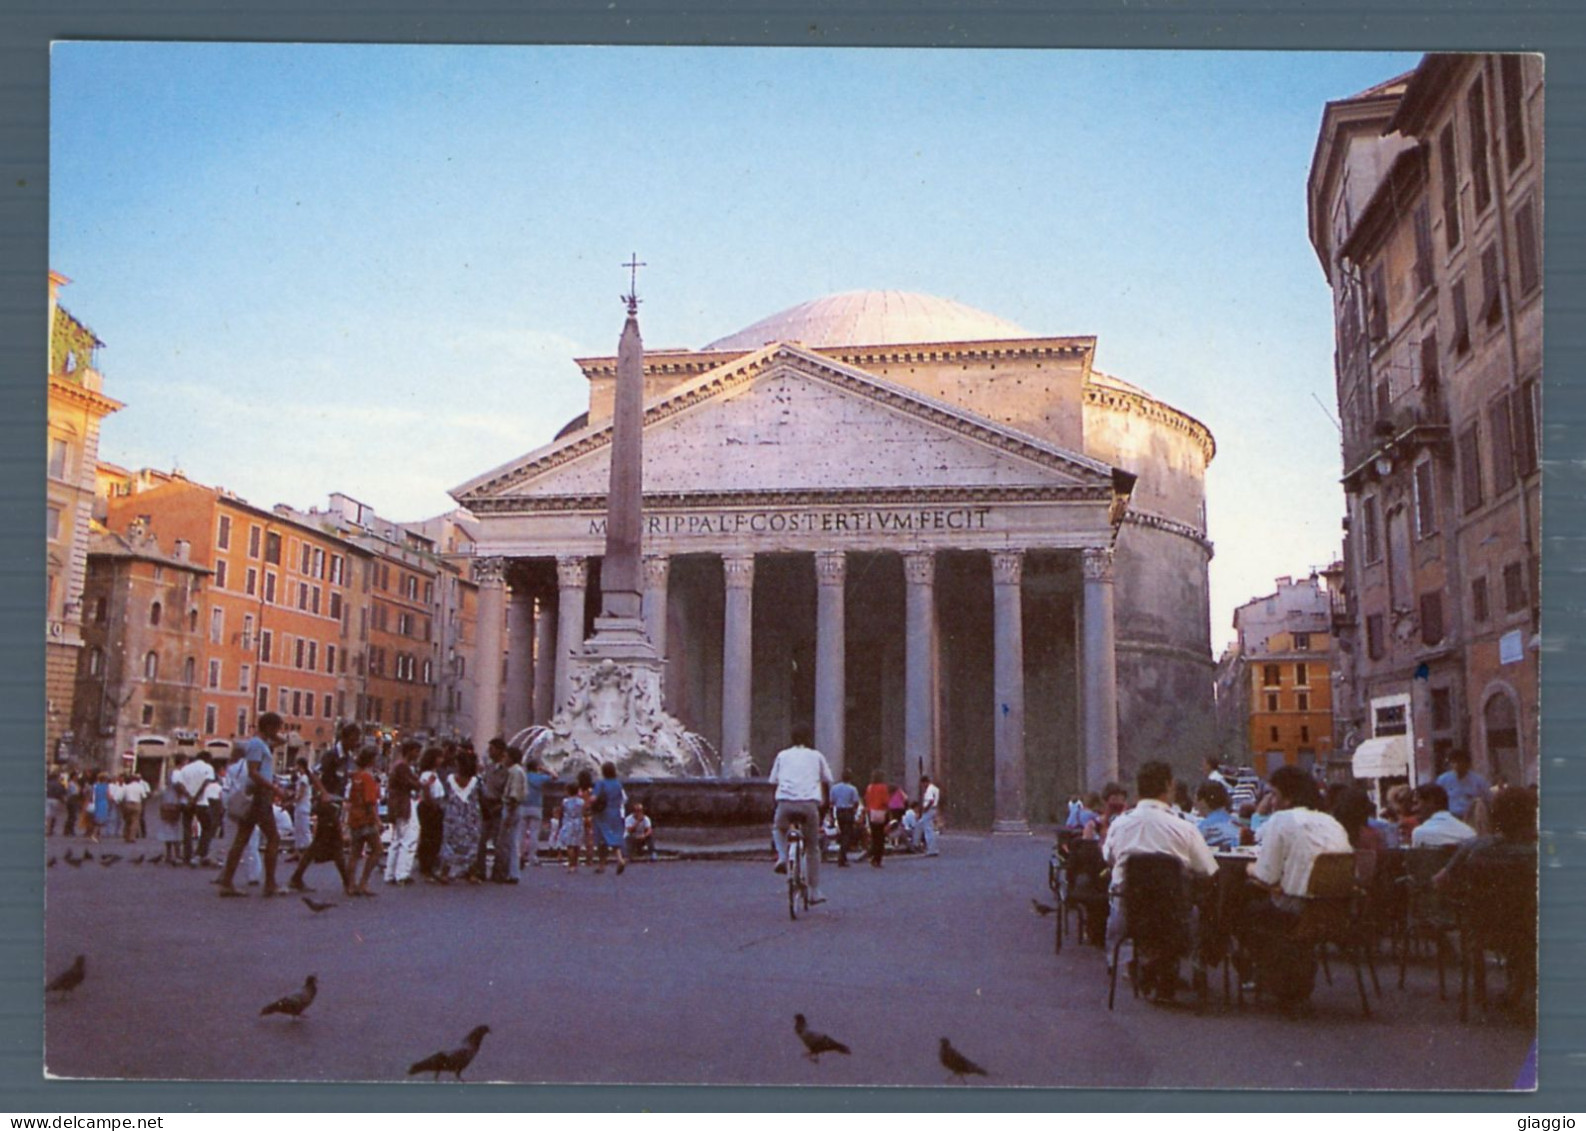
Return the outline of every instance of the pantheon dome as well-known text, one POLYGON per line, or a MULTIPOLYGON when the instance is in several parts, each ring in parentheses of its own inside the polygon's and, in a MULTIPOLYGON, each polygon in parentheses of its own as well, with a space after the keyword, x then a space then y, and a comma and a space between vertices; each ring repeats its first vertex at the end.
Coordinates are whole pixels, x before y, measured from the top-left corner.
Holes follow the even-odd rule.
MULTIPOLYGON (((666 708, 731 762, 767 768, 795 725, 809 725, 832 762, 864 781, 877 769, 914 792, 924 772, 943 785, 944 812, 958 827, 1016 829, 1063 818, 1067 796, 1131 777, 1141 761, 1165 756, 1187 772, 1214 744, 1204 477, 1216 447, 1205 425, 1149 393, 1150 375, 1107 376, 1095 367, 1096 337, 1039 333, 955 300, 902 291, 866 290, 814 298, 696 348, 643 348, 646 622, 665 659, 666 708)), ((548 720, 566 689, 567 663, 597 609, 617 357, 577 358, 589 386, 588 412, 546 445, 453 489, 481 523, 476 552, 511 589, 505 685, 485 697, 490 734, 548 720), (554 662, 531 664, 515 656, 537 638, 554 662)))
POLYGON ((703 347, 707 350, 757 349, 776 341, 795 342, 811 347, 908 344, 933 342, 1026 339, 1034 335, 1004 319, 946 298, 904 291, 853 291, 821 297, 781 311, 703 347))

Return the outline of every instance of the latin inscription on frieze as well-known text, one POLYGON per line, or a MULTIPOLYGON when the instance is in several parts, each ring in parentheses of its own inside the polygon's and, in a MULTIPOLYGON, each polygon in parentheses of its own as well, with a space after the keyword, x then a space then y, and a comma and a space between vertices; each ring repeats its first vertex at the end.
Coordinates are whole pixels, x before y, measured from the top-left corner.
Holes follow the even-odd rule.
MULTIPOLYGON (((647 534, 662 536, 722 536, 776 534, 860 535, 894 533, 903 534, 936 531, 984 531, 991 507, 952 507, 948 508, 894 508, 839 511, 782 509, 736 512, 672 514, 648 514, 645 519, 647 534)), ((604 537, 607 522, 603 516, 589 520, 589 536, 604 537)))

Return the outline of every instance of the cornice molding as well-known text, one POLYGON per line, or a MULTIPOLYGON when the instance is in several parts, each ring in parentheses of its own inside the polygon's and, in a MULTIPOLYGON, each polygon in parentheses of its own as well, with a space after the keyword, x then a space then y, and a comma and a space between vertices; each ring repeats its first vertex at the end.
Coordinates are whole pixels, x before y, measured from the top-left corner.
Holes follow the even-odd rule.
POLYGON ((1214 545, 1202 530, 1190 525, 1147 512, 1136 511, 1131 509, 1123 517, 1124 523, 1165 532, 1193 542, 1205 551, 1209 558, 1214 555, 1214 545))
POLYGON ((1196 419, 1145 394, 1090 381, 1084 388, 1085 405, 1125 414, 1138 415, 1169 427, 1190 437, 1200 446, 1207 464, 1215 458, 1216 443, 1208 427, 1196 419))
MULTIPOLYGON (((672 512, 706 508, 763 507, 923 506, 948 504, 1097 503, 1109 503, 1113 495, 1109 487, 1055 486, 1037 487, 972 487, 964 486, 775 491, 731 491, 643 495, 644 511, 672 512)), ((487 498, 471 501, 469 507, 475 514, 606 513, 606 496, 602 494, 560 496, 487 498)))

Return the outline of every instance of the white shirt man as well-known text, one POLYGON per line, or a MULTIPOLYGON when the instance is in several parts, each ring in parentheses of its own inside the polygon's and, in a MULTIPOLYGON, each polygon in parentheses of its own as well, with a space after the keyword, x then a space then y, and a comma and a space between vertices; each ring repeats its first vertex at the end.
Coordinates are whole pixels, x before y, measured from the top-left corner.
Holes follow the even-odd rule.
POLYGON ((1347 834, 1339 822, 1328 814, 1308 808, 1286 808, 1275 813, 1263 824, 1260 853, 1248 873, 1251 878, 1279 890, 1287 899, 1278 901, 1280 905, 1296 906, 1290 901, 1304 898, 1308 892, 1315 858, 1323 853, 1352 852, 1347 834))
POLYGON ((792 745, 778 753, 767 780, 776 785, 776 810, 773 835, 778 857, 776 872, 785 873, 787 869, 786 835, 792 824, 799 824, 802 833, 811 904, 824 902, 819 886, 819 812, 827 789, 834 780, 825 756, 811 747, 812 735, 807 727, 794 727, 792 734, 792 745))
POLYGON ((1455 816, 1447 809, 1435 811, 1412 830, 1411 843, 1414 848, 1455 846, 1474 838, 1477 834, 1473 828, 1455 816))
POLYGON ((921 781, 922 790, 920 819, 914 832, 914 843, 916 848, 923 844, 926 856, 935 856, 939 854, 936 829, 936 821, 939 813, 940 797, 940 787, 928 776, 922 774, 921 781))

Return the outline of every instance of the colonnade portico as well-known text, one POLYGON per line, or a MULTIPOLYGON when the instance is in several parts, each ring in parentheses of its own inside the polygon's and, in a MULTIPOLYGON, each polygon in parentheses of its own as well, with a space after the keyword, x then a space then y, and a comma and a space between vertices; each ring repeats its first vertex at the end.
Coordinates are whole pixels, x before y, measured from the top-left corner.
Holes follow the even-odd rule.
MULTIPOLYGON (((989 717, 994 791, 993 830, 1012 834, 1028 831, 1027 756, 1046 757, 1048 750, 1026 750, 1024 566, 1026 549, 937 548, 767 551, 814 583, 813 716, 787 710, 813 723, 817 743, 839 777, 849 760, 850 662, 849 578, 857 560, 870 569, 890 559, 902 577, 901 621, 890 634, 902 641, 901 749, 879 750, 880 764, 916 798, 921 772, 933 775, 951 800, 955 765, 968 766, 957 753, 944 754, 938 600, 984 602, 991 612, 991 697, 974 708, 989 717), (989 592, 938 591, 941 554, 990 562, 989 592)), ((756 553, 725 551, 685 554, 695 578, 720 569, 720 621, 720 640, 703 641, 669 606, 678 558, 652 553, 644 559, 644 622, 668 669, 668 707, 691 729, 718 734, 723 765, 732 768, 751 759, 763 773, 774 750, 754 748, 757 683, 784 677, 784 672, 756 672, 756 602, 770 601, 761 618, 798 604, 756 585, 756 553), (719 727, 679 702, 672 685, 682 680, 681 652, 703 646, 719 650, 719 727)), ((505 705, 507 730, 515 729, 524 710, 539 724, 570 698, 570 655, 583 646, 594 556, 565 554, 476 561, 476 577, 481 578, 479 708, 483 717, 505 705), (502 616, 505 577, 513 582, 511 612, 505 619, 506 679, 523 685, 500 685, 502 666, 484 659, 504 638, 486 622, 502 616), (517 655, 525 646, 537 653, 531 660, 517 655)), ((1034 547, 1084 582, 1072 592, 1074 622, 1083 625, 1081 654, 1076 657, 1080 716, 1078 787, 1094 789, 1117 774, 1116 694, 1112 652, 1110 552, 1105 547, 1034 547)), ((690 703, 714 702, 695 688, 690 703)), ((804 656, 787 661, 796 670, 804 656)))

